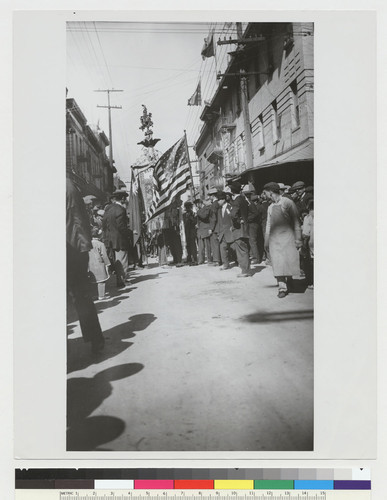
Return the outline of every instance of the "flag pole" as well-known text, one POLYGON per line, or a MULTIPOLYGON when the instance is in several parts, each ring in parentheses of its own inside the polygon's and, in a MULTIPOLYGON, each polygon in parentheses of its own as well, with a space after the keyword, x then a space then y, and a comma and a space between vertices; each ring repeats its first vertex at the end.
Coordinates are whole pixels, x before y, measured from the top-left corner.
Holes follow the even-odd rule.
POLYGON ((184 135, 185 139, 186 151, 189 168, 191 183, 191 195, 193 199, 193 202, 196 196, 193 179, 191 162, 190 161, 189 151, 187 139, 186 131, 184 128, 184 135))

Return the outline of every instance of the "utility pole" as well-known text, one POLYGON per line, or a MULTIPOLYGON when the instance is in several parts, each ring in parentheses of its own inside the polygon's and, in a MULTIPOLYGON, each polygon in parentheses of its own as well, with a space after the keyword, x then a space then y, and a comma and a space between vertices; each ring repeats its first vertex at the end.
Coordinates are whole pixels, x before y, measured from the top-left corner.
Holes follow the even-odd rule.
MULTIPOLYGON (((240 70, 240 82, 241 102, 244 124, 246 160, 246 165, 247 169, 253 168, 253 152, 252 147, 251 126, 250 121, 248 100, 247 77, 244 70, 240 70)), ((236 22, 237 32, 238 39, 242 39, 242 23, 236 22)))
POLYGON ((122 106, 111 106, 110 103, 110 93, 113 92, 123 92, 123 90, 109 89, 105 89, 103 90, 93 90, 96 92, 106 92, 108 97, 108 106, 97 105, 97 107, 102 108, 107 108, 108 110, 109 126, 109 143, 110 141, 109 150, 109 163, 112 170, 113 168, 113 144, 112 135, 111 114, 111 109, 122 109, 122 106))

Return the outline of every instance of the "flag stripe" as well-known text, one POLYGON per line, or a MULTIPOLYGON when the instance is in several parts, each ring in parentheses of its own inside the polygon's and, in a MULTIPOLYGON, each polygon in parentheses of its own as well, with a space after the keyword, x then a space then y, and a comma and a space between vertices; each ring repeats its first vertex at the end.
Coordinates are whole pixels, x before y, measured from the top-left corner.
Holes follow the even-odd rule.
POLYGON ((163 189, 159 191, 160 197, 161 197, 170 190, 173 189, 174 185, 176 182, 178 180, 183 176, 189 175, 189 169, 187 164, 185 164, 184 168, 183 168, 177 173, 176 174, 171 183, 170 183, 163 189))
POLYGON ((170 192, 165 194, 161 197, 158 200, 158 204, 164 203, 167 200, 176 196, 175 191, 181 187, 183 185, 187 185, 187 183, 190 179, 189 180, 189 176, 184 176, 182 180, 179 182, 174 183, 174 185, 170 192))
POLYGON ((150 212, 151 213, 160 207, 167 207, 174 197, 181 193, 181 189, 183 186, 185 190, 187 184, 190 179, 186 177, 181 181, 181 182, 175 185, 173 190, 169 195, 162 198, 157 199, 152 205, 150 212), (179 193, 176 192, 179 191, 179 193))
POLYGON ((169 206, 174 198, 182 193, 186 190, 187 186, 191 179, 190 175, 190 171, 187 154, 187 148, 185 136, 178 141, 161 156, 154 168, 153 184, 154 188, 153 195, 153 200, 149 210, 147 222, 152 218, 161 213, 169 206))
MULTIPOLYGON (((156 212, 151 216, 154 217, 162 213, 169 205, 169 203, 159 207, 156 212)), ((184 185, 173 195, 176 196, 177 196, 185 192, 186 188, 186 186, 184 185)))

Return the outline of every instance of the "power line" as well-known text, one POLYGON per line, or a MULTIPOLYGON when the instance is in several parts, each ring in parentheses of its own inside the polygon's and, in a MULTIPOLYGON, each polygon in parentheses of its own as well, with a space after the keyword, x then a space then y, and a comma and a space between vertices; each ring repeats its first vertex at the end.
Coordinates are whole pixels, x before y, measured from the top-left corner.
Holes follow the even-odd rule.
POLYGON ((93 22, 95 31, 99 44, 103 58, 111 83, 112 85, 113 83, 113 82, 108 65, 106 60, 102 46, 98 33, 95 23, 96 22, 93 22))

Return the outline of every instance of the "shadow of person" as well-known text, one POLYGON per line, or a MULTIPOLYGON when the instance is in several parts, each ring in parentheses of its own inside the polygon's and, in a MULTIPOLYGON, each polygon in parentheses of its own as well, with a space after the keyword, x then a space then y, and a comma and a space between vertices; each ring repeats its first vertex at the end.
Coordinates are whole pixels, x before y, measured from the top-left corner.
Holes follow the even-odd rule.
POLYGON ((114 357, 129 348, 133 343, 127 341, 135 336, 135 332, 142 331, 146 329, 151 323, 157 319, 156 315, 149 313, 144 313, 131 316, 128 321, 104 331, 103 332, 106 341, 104 350, 96 355, 92 355, 89 344, 84 342, 82 338, 68 339, 67 346, 67 373, 84 369, 92 364, 101 362, 114 357))
MULTIPOLYGON (((134 315, 128 318, 129 320, 127 326, 128 324, 128 329, 130 332, 141 331, 145 330, 150 324, 154 322, 157 318, 154 314, 150 313, 142 313, 144 314, 140 314, 134 315)), ((131 338, 129 337, 121 337, 124 338, 131 338)))
POLYGON ((152 274, 146 275, 140 275, 132 278, 131 276, 130 279, 130 284, 136 284, 141 282, 150 280, 157 279, 163 274, 167 274, 165 272, 161 272, 159 273, 152 274))
POLYGON ((89 377, 70 378, 67 382, 67 426, 71 427, 76 423, 85 419, 96 409, 101 405, 103 401, 111 395, 113 391, 112 381, 122 380, 140 372, 145 367, 140 363, 128 363, 109 368, 97 373, 94 377, 88 378, 89 377))
POLYGON ((125 426, 124 421, 116 417, 108 416, 97 416, 87 418, 74 424, 75 425, 67 430, 66 445, 66 451, 110 451, 107 449, 97 449, 102 444, 107 443, 117 438, 124 432, 125 426))

